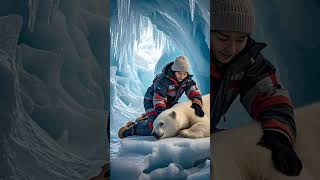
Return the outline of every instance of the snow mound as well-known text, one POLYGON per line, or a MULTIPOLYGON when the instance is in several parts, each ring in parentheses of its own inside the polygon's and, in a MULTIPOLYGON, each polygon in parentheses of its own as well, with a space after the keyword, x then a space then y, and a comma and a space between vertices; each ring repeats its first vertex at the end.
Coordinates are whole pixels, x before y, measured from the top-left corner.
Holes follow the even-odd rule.
POLYGON ((125 179, 130 177, 130 179, 141 179, 139 180, 156 179, 160 180, 163 179, 210 179, 210 162, 209 158, 210 154, 210 138, 195 139, 179 138, 179 137, 157 140, 153 137, 149 136, 145 137, 133 136, 125 139, 121 141, 121 145, 118 157, 111 160, 111 179, 125 179))

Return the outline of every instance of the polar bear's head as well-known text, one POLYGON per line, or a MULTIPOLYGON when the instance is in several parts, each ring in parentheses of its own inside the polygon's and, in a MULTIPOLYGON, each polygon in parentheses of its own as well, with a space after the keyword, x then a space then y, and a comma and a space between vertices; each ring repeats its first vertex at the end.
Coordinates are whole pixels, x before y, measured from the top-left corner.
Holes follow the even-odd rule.
POLYGON ((159 115, 155 120, 153 124, 153 128, 152 135, 156 137, 157 139, 161 139, 169 137, 173 137, 177 135, 178 134, 180 130, 178 125, 178 115, 176 111, 168 109, 169 110, 164 111, 161 113, 159 115))

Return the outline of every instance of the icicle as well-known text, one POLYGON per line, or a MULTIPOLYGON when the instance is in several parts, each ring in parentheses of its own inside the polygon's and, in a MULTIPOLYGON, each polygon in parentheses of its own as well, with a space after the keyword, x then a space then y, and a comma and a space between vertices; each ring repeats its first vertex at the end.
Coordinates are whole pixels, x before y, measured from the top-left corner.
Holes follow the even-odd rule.
POLYGON ((191 17, 192 22, 194 18, 194 13, 196 0, 189 0, 189 4, 191 16, 191 17))
POLYGON ((53 16, 54 12, 54 0, 49 0, 48 14, 47 23, 50 24, 52 16, 53 16))
POLYGON ((125 41, 128 33, 123 31, 126 27, 125 27, 128 23, 130 19, 130 15, 129 17, 130 11, 130 0, 117 0, 118 14, 118 26, 116 26, 116 31, 114 32, 120 32, 116 35, 117 37, 115 45, 118 46, 116 47, 114 52, 119 64, 119 71, 121 71, 123 67, 123 63, 125 62, 125 59, 127 56, 126 52, 122 49, 125 48, 121 45, 125 44, 122 42, 125 41))
POLYGON ((125 22, 123 21, 127 21, 129 17, 130 11, 130 0, 117 0, 118 12, 118 20, 120 25, 121 25, 125 22))
POLYGON ((50 24, 55 13, 58 8, 59 8, 60 4, 60 0, 50 0, 49 3, 50 1, 48 12, 48 24, 50 24))
POLYGON ((29 0, 29 5, 28 3, 29 9, 29 17, 28 26, 31 32, 35 31, 34 30, 34 28, 36 20, 37 12, 39 4, 39 0, 29 0))
POLYGON ((194 38, 196 34, 197 23, 196 25, 196 23, 192 23, 192 27, 193 25, 192 30, 192 34, 194 38))

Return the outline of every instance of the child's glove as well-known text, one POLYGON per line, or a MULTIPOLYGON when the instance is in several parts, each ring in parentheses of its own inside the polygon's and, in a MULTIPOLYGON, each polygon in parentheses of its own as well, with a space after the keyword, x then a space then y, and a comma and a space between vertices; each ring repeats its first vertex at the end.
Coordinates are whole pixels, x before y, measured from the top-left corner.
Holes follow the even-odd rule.
POLYGON ((203 117, 204 115, 204 113, 201 106, 200 105, 196 103, 192 103, 192 106, 191 106, 194 110, 195 108, 195 114, 200 117, 203 117))
POLYGON ((276 169, 281 172, 288 176, 298 176, 303 168, 302 163, 298 156, 297 155, 288 139, 283 135, 278 132, 268 130, 264 130, 264 134, 260 140, 257 144, 271 150, 272 152, 272 158, 275 169, 276 169))

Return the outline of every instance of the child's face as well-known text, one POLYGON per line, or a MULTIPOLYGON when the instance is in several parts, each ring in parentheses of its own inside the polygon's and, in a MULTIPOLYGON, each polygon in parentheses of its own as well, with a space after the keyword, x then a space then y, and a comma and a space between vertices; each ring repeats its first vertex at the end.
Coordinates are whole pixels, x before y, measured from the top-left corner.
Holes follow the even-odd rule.
POLYGON ((248 34, 239 32, 223 31, 212 31, 211 34, 211 50, 216 59, 222 63, 226 63, 230 62, 231 59, 242 50, 245 48, 247 42, 248 36, 248 34))
POLYGON ((188 73, 189 72, 185 72, 177 71, 176 73, 175 71, 175 76, 178 81, 181 82, 182 81, 187 77, 188 73))

